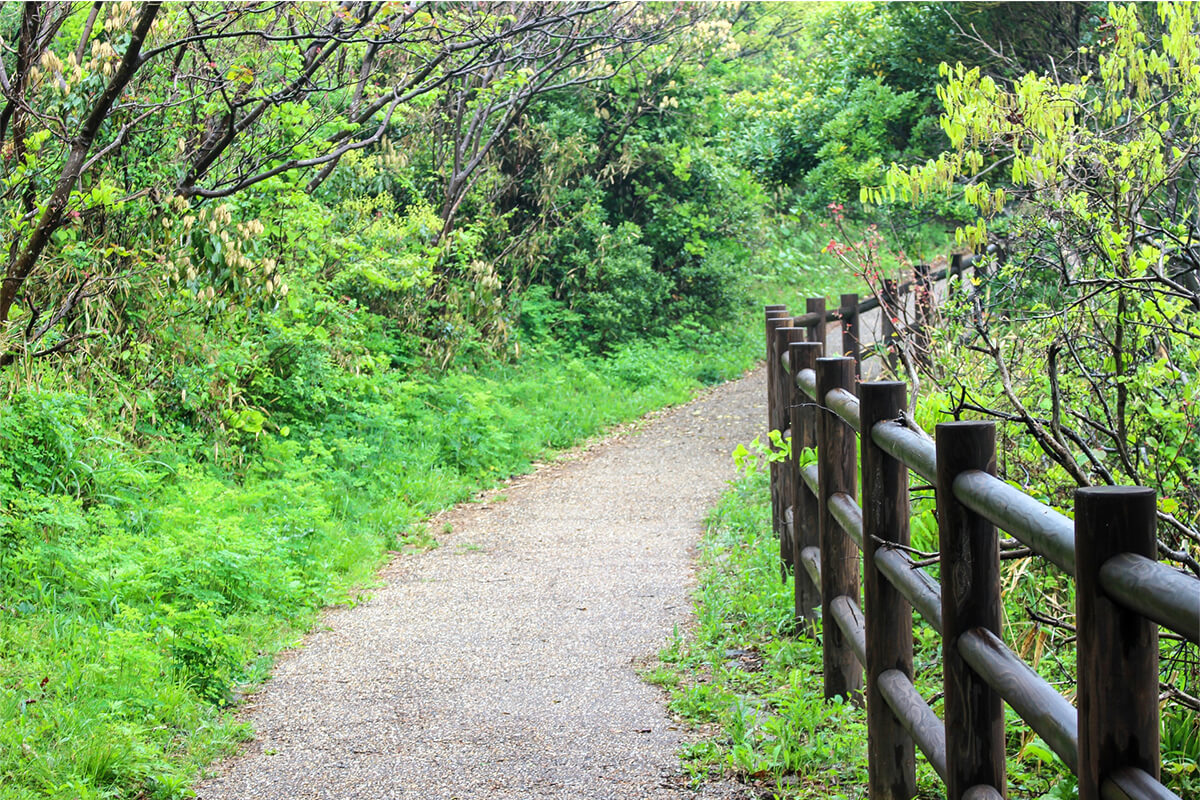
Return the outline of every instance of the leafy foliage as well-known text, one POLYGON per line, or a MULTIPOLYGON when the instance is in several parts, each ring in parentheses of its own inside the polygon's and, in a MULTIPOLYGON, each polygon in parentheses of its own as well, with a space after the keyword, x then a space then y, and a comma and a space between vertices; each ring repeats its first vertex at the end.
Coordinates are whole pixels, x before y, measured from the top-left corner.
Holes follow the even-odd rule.
POLYGON ((930 90, 940 61, 952 46, 950 19, 937 4, 816 4, 803 14, 805 26, 793 45, 771 64, 775 71, 762 85, 736 95, 733 101, 742 125, 741 142, 735 145, 760 178, 795 191, 797 204, 811 213, 832 204, 856 204, 861 186, 876 184, 892 161, 922 158, 941 149, 941 134, 928 122, 933 98, 930 90))
POLYGON ((1197 49, 1198 18, 1192 5, 1163 3, 1150 15, 1140 6, 1111 6, 1095 48, 1095 68, 1071 79, 1030 72, 1006 85, 974 68, 942 66, 945 83, 938 91, 946 110, 941 120, 954 148, 919 167, 892 167, 886 186, 864 191, 874 198, 928 196, 958 187, 979 216, 959 231, 960 241, 982 246, 991 226, 1008 233, 1000 254, 958 297, 927 361, 936 380, 960 397, 957 408, 1000 418, 1030 435, 1038 450, 1019 454, 1014 470, 1046 458, 1056 466, 1041 489, 1061 495, 1062 484, 1121 483, 1151 485, 1160 491, 1165 553, 1200 573, 1200 500, 1193 475, 1200 456, 1194 435, 1200 351, 1200 295, 1190 277, 1196 271, 1192 221, 1198 212, 1195 165, 1200 138, 1194 119, 1200 108, 1200 53, 1197 49), (984 165, 1002 169, 998 186, 984 165))
POLYGON ((90 434, 106 424, 86 397, 70 391, 29 389, 0 405, 0 438, 5 456, 0 486, 0 797, 180 797, 205 762, 232 749, 248 731, 223 709, 238 699, 239 686, 261 679, 273 653, 292 642, 327 604, 352 602, 386 552, 435 545, 419 521, 507 475, 524 471, 547 449, 564 447, 664 403, 680 401, 701 384, 736 376, 758 355, 756 331, 717 333, 682 329, 666 341, 620 348, 605 361, 563 352, 550 342, 518 366, 494 365, 482 372, 406 377, 402 372, 355 374, 329 370, 319 390, 336 399, 311 416, 290 416, 287 429, 279 424, 285 408, 277 408, 259 432, 244 426, 222 446, 247 450, 233 474, 220 464, 197 464, 186 435, 174 446, 157 440, 151 454, 134 444, 90 434))
MULTIPOLYGON (((1191 76, 1148 53, 1140 34, 1163 35, 1175 60, 1193 58, 1181 15, 1122 12, 1094 26, 1067 3, 1005 53, 1058 53, 1058 41, 1106 49, 1102 80, 992 77, 995 102, 1086 103, 1085 113, 1018 125, 995 114, 934 125, 936 66, 948 52, 990 55, 964 38, 1016 13, 990 4, 716 4, 144 3, 0 5, 6 87, 0 109, 0 221, 5 243, 0 315, 0 797, 181 797, 201 766, 247 733, 224 710, 326 603, 351 601, 385 552, 431 545, 419 520, 554 449, 739 372, 758 354, 758 339, 739 328, 750 296, 859 287, 824 242, 892 233, 915 258, 929 217, 961 218, 964 200, 928 191, 911 214, 898 196, 883 219, 855 204, 863 186, 883 186, 888 162, 920 160, 943 148, 1020 146, 1023 173, 1006 185, 1009 200, 1068 155, 1100 179, 1009 224, 1009 261, 978 289, 1004 307, 1089 305, 1090 322, 1061 328, 1087 370, 1060 376, 1058 403, 1077 408, 1095 388, 1126 388, 1124 449, 1091 448, 1112 475, 1153 475, 1168 487, 1163 512, 1191 525, 1192 364, 1187 296, 1141 285, 1163 253, 1165 275, 1185 285, 1191 236, 1164 200, 1192 209, 1191 76), (1079 281, 1063 286, 1046 254, 1096 228, 1105 235, 1080 249, 1079 281), (1089 336, 1120 331, 1126 356, 1113 364, 1089 336), (1031 132, 1068 136, 1077 153, 1030 148, 1031 132), (1138 120, 1123 141, 1105 102, 1138 120), (1082 281, 1111 278, 1114 263, 1124 271, 1093 298, 1082 281), (1151 188, 1121 186, 1122 170, 1151 188)), ((779 721, 748 701, 715 711, 741 731, 726 763, 750 774, 797 768, 796 748, 819 760, 844 757, 852 746, 832 729, 852 724, 850 709, 809 708, 789 674, 767 689, 779 721)), ((1017 335, 992 315, 992 338, 1020 356, 1032 418, 1044 419, 1051 386, 1030 366, 1051 335, 1017 335)), ((985 82, 964 68, 941 98, 965 114, 985 82)), ((962 381, 995 389, 984 361, 968 363, 962 381)), ((995 205, 995 191, 967 190, 966 205, 995 205)), ((778 656, 803 678, 803 653, 778 656)), ((1012 455, 1017 467, 1043 458, 1027 449, 1012 455)), ((1186 718, 1171 746, 1190 747, 1186 718)), ((979 388, 978 403, 1008 404, 979 388)), ((1085 52, 1071 64, 1101 67, 1085 52)))
MULTIPOLYGON (((700 582, 695 594, 696 624, 687 633, 677 631, 660 653, 658 665, 642 677, 668 691, 671 711, 701 728, 702 738, 687 745, 681 753, 685 767, 697 782, 713 776, 732 776, 778 798, 866 797, 867 741, 865 710, 857 705, 823 701, 821 622, 812 631, 795 629, 792 578, 780 582, 778 542, 770 531, 771 506, 765 455, 744 461, 742 474, 711 514, 702 549, 700 582)), ((1072 581, 1059 573, 1043 571, 1026 558, 1003 562, 1006 643, 1049 680, 1057 682, 1074 672, 1074 652, 1062 631, 1056 636, 1022 620, 1024 609, 1036 595, 1073 606, 1072 581)), ((1012 797, 1046 800, 1076 796, 1075 778, 1050 748, 1009 709, 1006 724, 1009 789, 1012 797)), ((1199 786, 1196 769, 1200 752, 1194 711, 1169 708, 1162 716, 1164 781, 1180 796, 1191 796, 1199 786)), ((937 711, 942 689, 940 636, 918 619, 914 632, 914 687, 937 711)), ((918 500, 913 509, 913 547, 937 550, 932 500, 918 500)), ((944 786, 929 764, 918 755, 918 798, 944 797, 944 786)), ((1173 645, 1164 643, 1164 663, 1170 664, 1173 645)))

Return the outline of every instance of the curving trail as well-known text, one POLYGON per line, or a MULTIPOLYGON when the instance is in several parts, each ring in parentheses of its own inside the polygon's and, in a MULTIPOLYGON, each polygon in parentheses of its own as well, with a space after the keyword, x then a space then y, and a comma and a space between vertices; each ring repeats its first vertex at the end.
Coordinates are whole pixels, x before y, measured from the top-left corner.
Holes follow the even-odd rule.
POLYGON ((254 725, 258 738, 196 790, 202 800, 320 799, 343 800, 574 798, 601 800, 743 797, 748 790, 734 784, 710 784, 699 795, 687 788, 675 753, 685 736, 666 713, 661 691, 640 681, 636 667, 655 656, 675 627, 689 622, 693 555, 705 515, 734 475, 730 450, 760 433, 766 423, 764 373, 761 369, 738 381, 719 386, 691 403, 659 413, 567 459, 516 480, 503 490, 508 499, 460 506, 433 521, 434 529, 453 526, 433 552, 396 559, 380 573, 385 584, 363 605, 328 612, 325 627, 280 661, 271 680, 250 700, 244 714, 254 725))

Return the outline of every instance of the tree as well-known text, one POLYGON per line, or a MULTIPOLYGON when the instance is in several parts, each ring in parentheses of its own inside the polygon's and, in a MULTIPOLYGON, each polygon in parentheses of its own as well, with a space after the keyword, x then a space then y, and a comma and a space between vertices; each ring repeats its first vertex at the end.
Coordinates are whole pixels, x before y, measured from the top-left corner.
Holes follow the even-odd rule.
MULTIPOLYGON (((9 4, 0 11, 0 32, 6 45, 0 75, 5 104, 0 116, 0 196, 9 244, 0 292, 0 365, 63 351, 98 333, 84 309, 92 300, 110 294, 131 275, 164 268, 160 254, 146 252, 171 224, 195 225, 197 208, 233 197, 273 179, 309 176, 306 189, 315 191, 346 154, 376 146, 404 115, 443 90, 484 124, 466 126, 447 188, 446 226, 492 143, 538 93, 593 74, 607 54, 656 32, 632 24, 633 12, 610 3, 454 4, 346 1, 338 4, 259 2, 225 5, 201 3, 45 3, 9 4), (102 268, 82 252, 97 245, 111 257, 102 268)), ((213 229, 211 289, 254 284, 273 294, 282 283, 269 262, 251 266, 243 251, 253 233, 233 237, 213 229)), ((208 225, 229 226, 228 213, 212 211, 208 225)))
POLYGON ((1192 3, 1163 3, 1152 13, 1140 6, 1109 6, 1094 52, 1086 48, 1078 63, 1095 62, 1097 70, 1068 80, 1051 72, 1030 72, 1008 84, 961 65, 942 67, 942 125, 953 147, 936 159, 910 169, 893 164, 886 185, 864 190, 864 198, 879 201, 961 192, 980 217, 959 231, 960 241, 982 248, 992 231, 1004 232, 1003 260, 990 260, 991 275, 966 287, 932 353, 931 368, 956 400, 952 411, 982 413, 1023 429, 1072 484, 1129 483, 1155 486, 1159 490, 1163 553, 1200 573, 1200 486, 1195 477, 1200 460, 1200 314, 1200 295, 1187 275, 1195 273, 1200 204, 1197 169, 1200 146, 1200 15, 1192 3))
MULTIPOLYGON (((689 316, 702 321, 733 307, 741 285, 732 250, 757 235, 758 213, 766 203, 760 187, 725 147, 727 86, 744 75, 728 64, 740 50, 737 25, 757 21, 741 4, 639 7, 643 25, 679 30, 656 41, 628 45, 611 54, 607 74, 599 82, 567 86, 541 96, 532 107, 529 122, 500 142, 488 179, 488 201, 506 222, 498 261, 512 285, 544 284, 579 324, 581 335, 595 348, 603 350, 619 342, 660 332, 671 322, 689 316)), ((784 22, 772 17, 763 22, 773 30, 786 30, 784 22)))
POLYGON ((646 50, 679 32, 685 22, 695 21, 696 12, 674 6, 661 15, 632 5, 606 4, 599 13, 582 14, 586 7, 563 4, 560 23, 537 28, 528 25, 525 19, 547 13, 547 4, 516 4, 516 27, 530 27, 530 33, 497 46, 488 67, 454 77, 447 83, 431 113, 435 168, 443 180, 441 215, 443 222, 442 237, 449 233, 459 208, 478 178, 486 158, 516 124, 537 97, 553 92, 600 83, 631 67, 646 50))

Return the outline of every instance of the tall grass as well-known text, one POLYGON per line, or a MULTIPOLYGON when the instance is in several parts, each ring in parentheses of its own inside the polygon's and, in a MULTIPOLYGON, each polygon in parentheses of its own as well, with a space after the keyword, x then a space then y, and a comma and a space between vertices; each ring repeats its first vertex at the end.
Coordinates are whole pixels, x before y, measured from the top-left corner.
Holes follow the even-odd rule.
MULTIPOLYGON (((793 628, 793 579, 780 580, 778 540, 772 535, 767 470, 751 462, 750 473, 735 483, 712 512, 701 552, 701 575, 695 598, 696 622, 690 631, 675 634, 660 654, 660 664, 643 677, 668 689, 670 709, 707 733, 681 751, 683 765, 697 783, 713 776, 733 776, 776 797, 814 800, 866 797, 867 767, 865 711, 858 706, 824 701, 820 622, 812 635, 793 628)), ((1077 795, 1077 783, 1064 764, 1011 710, 1006 710, 1009 796, 1031 800, 1066 800, 1077 795)), ((1162 713, 1162 774, 1164 783, 1181 797, 1195 797, 1200 790, 1200 720, 1192 710, 1167 706, 1162 713)), ((927 624, 914 627, 915 688, 941 714, 941 638, 927 624)), ((1012 571, 1005 576, 1007 619, 1020 619, 1027 600, 1021 584, 1035 578, 1012 571)), ((1066 663, 1073 668, 1074 650, 1065 645, 1045 653, 1037 667, 1053 681, 1066 663)), ((944 798, 944 788, 925 760, 917 757, 919 798, 944 798)), ((915 504, 914 545, 928 547, 930 501, 915 504)), ((1009 624, 1004 634, 1015 651, 1024 653, 1020 640, 1027 626, 1009 624)), ((1174 642, 1164 645, 1164 671, 1171 671, 1174 642)))
POLYGON ((529 469, 534 460, 661 406, 686 400, 704 385, 736 377, 757 359, 760 348, 756 322, 716 333, 685 325, 663 340, 629 345, 599 359, 552 343, 516 364, 496 364, 478 372, 413 375, 391 372, 347 379, 340 398, 320 419, 283 432, 258 434, 252 457, 234 473, 192 460, 187 450, 163 441, 152 454, 115 439, 90 401, 48 381, 0 409, 0 756, 0 799, 182 798, 205 763, 232 750, 250 733, 229 710, 244 688, 264 678, 274 654, 295 641, 327 604, 354 603, 356 587, 370 586, 374 570, 392 550, 436 545, 421 520, 503 478, 529 469))

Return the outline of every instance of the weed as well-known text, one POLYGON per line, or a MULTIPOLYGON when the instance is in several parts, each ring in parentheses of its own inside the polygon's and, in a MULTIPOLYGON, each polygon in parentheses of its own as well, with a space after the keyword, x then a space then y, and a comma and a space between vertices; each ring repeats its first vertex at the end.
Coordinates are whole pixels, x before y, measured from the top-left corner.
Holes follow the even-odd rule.
POLYGON ((857 795, 865 742, 865 724, 861 711, 850 705, 827 705, 821 700, 820 648, 813 640, 780 635, 792 627, 791 587, 778 581, 778 548, 769 534, 765 472, 758 469, 736 483, 711 515, 703 546, 701 582, 696 594, 696 625, 690 638, 675 635, 660 655, 661 665, 647 676, 670 690, 669 709, 695 724, 717 723, 724 735, 710 741, 690 745, 681 752, 686 771, 697 781, 723 772, 763 787, 772 787, 778 796, 813 798, 857 795))
MULTIPOLYGON (((703 332, 690 329, 656 346, 620 346, 610 358, 564 356, 552 346, 515 364, 497 364, 477 372, 422 376, 393 372, 339 376, 338 401, 311 419, 291 419, 286 434, 263 430, 232 473, 224 462, 194 460, 191 437, 155 440, 153 458, 111 431, 93 400, 55 387, 27 392, 0 406, 0 641, 0 798, 51 797, 93 798, 182 797, 205 763, 232 751, 249 732, 228 711, 243 689, 265 678, 274 653, 296 641, 325 605, 356 602, 389 551, 421 551, 438 545, 423 519, 529 468, 533 460, 660 406, 689 399, 713 364, 736 375, 758 357, 757 330, 703 332)), ((480 545, 464 542, 462 552, 478 551, 480 545)))
MULTIPOLYGON (((721 732, 705 741, 687 745, 680 754, 685 770, 695 782, 729 774, 782 798, 858 798, 866 795, 866 731, 864 710, 851 704, 823 701, 820 621, 811 635, 792 633, 793 586, 778 579, 778 544, 771 533, 767 470, 744 468, 757 462, 762 454, 742 453, 744 476, 727 492, 711 515, 702 546, 700 583, 695 593, 696 622, 689 638, 675 631, 659 655, 659 666, 646 672, 646 679, 669 690, 669 710, 696 725, 716 726, 721 732)), ((1061 800, 1075 796, 1077 784, 1064 763, 1010 711, 1007 715, 1009 783, 1014 798, 1061 800)), ((1194 796, 1200 788, 1200 720, 1194 712, 1168 707, 1162 717, 1162 775, 1178 796, 1194 796)), ((926 699, 941 693, 940 636, 929 626, 914 627, 916 688, 926 699)), ((940 781, 924 759, 917 757, 919 798, 944 797, 940 781)), ((1010 617, 1017 617, 1026 592, 1019 579, 1045 581, 1057 578, 1014 573, 1007 596, 1010 617)), ((930 502, 914 504, 914 543, 920 534, 936 550, 936 528, 925 530, 930 502)), ((1066 648, 1042 659, 1042 670, 1073 669, 1074 654, 1066 648)), ((1020 652, 1023 630, 1010 625, 1009 645, 1020 652)))

